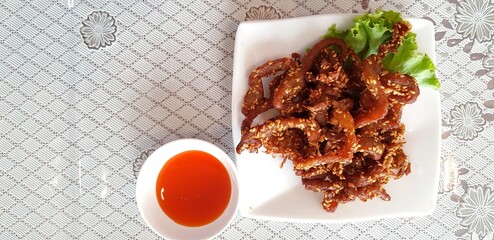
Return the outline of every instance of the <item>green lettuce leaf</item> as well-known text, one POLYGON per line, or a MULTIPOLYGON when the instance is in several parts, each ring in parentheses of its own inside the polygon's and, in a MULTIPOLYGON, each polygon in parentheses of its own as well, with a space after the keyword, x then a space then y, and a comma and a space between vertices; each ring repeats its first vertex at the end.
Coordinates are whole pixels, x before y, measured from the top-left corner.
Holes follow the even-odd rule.
MULTIPOLYGON (((378 10, 374 13, 368 13, 354 18, 352 28, 345 30, 336 29, 336 25, 332 25, 323 37, 337 37, 343 39, 361 58, 365 58, 372 54, 377 53, 379 46, 389 40, 392 35, 394 23, 403 21, 400 13, 392 11, 386 11, 378 10)), ((396 54, 389 53, 383 61, 385 69, 391 72, 401 72, 415 77, 417 81, 420 85, 431 86, 437 89, 439 88, 439 82, 435 74, 435 67, 431 59, 427 55, 416 53, 417 48, 416 35, 410 32, 405 38, 402 45, 398 49, 396 54)))
POLYGON ((346 43, 358 54, 363 58, 375 53, 376 53, 380 45, 390 39, 393 31, 393 24, 396 22, 402 21, 400 14, 392 11, 383 11, 379 10, 374 13, 370 13, 354 18, 353 21, 354 25, 350 29, 342 31, 337 29, 335 25, 332 25, 328 30, 324 37, 337 37, 345 40, 346 43))
POLYGON ((398 72, 405 73, 415 78, 419 85, 424 85, 433 87, 439 89, 440 85, 435 73, 436 68, 429 56, 427 54, 415 53, 417 49, 416 34, 410 33, 405 37, 401 46, 399 46, 396 54, 390 53, 383 59, 383 65, 385 69, 391 72, 398 72))

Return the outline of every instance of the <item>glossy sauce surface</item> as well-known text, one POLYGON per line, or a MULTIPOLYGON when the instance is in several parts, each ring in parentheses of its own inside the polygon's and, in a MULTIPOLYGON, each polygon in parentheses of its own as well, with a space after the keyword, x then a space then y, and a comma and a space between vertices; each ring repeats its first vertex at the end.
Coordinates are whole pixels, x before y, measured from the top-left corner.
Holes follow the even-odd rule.
POLYGON ((169 159, 160 171, 156 184, 156 193, 157 199, 162 210, 174 221, 179 224, 190 227, 196 227, 205 225, 214 221, 223 213, 229 202, 231 194, 231 184, 229 175, 226 169, 220 161, 213 156, 205 152, 194 150, 179 153, 170 159, 169 159))

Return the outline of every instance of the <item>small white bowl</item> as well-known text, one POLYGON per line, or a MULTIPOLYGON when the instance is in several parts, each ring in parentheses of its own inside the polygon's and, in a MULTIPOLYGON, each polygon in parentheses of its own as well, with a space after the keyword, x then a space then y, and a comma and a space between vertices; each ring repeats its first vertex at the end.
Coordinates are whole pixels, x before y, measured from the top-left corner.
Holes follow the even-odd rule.
POLYGON ((223 231, 231 222, 237 210, 239 195, 239 191, 236 167, 228 155, 216 146, 203 140, 193 139, 182 139, 170 142, 162 146, 152 153, 145 162, 142 167, 137 180, 136 189, 136 199, 139 211, 147 224, 159 235, 168 239, 180 239, 195 240, 212 238, 223 231), (230 200, 225 210, 219 218, 212 222, 206 225, 198 227, 188 227, 176 223, 167 216, 161 209, 157 200, 155 191, 157 178, 164 164, 172 157, 182 152, 190 150, 197 150, 209 153, 218 159, 225 167, 230 177, 231 187, 231 195, 230 200))

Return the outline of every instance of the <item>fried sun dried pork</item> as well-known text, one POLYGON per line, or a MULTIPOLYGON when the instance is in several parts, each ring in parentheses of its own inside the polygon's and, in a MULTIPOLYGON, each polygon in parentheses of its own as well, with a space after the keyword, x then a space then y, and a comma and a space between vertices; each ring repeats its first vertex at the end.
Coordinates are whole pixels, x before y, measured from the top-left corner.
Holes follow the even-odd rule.
POLYGON ((258 152, 262 146, 267 153, 293 162, 295 174, 301 177, 302 183, 307 190, 323 193, 322 207, 329 212, 334 212, 339 204, 358 199, 365 201, 377 197, 388 202, 391 198, 383 187, 390 179, 397 179, 410 173, 410 164, 402 148, 404 144, 404 126, 401 122, 401 113, 404 105, 413 103, 419 94, 419 88, 415 79, 411 76, 400 73, 391 73, 383 69, 382 60, 388 52, 395 52, 411 28, 405 21, 394 24, 393 35, 389 41, 382 44, 377 53, 362 59, 339 38, 326 38, 312 46, 302 58, 297 54, 267 62, 254 70, 249 77, 249 87, 242 106, 242 112, 245 118, 242 124, 242 138, 236 149, 239 154, 243 151, 258 152), (270 119, 259 125, 251 126, 254 119, 260 114, 273 108, 279 111, 279 116, 270 119), (274 76, 269 86, 269 96, 264 96, 263 78, 274 76))

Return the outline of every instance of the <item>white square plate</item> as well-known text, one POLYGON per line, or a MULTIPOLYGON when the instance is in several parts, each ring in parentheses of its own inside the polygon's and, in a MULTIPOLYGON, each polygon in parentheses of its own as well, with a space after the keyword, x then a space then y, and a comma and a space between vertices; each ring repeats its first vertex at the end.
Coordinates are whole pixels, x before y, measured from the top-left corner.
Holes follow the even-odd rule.
MULTIPOLYGON (((365 202, 359 200, 344 204, 340 204, 334 213, 326 213, 321 206, 322 194, 305 190, 299 177, 293 173, 291 161, 287 161, 284 167, 280 169, 281 160, 262 153, 252 154, 245 151, 236 157, 240 188, 240 198, 239 209, 242 216, 264 219, 300 222, 339 222, 358 221, 382 218, 427 215, 433 212, 436 200, 439 174, 440 146, 440 100, 438 91, 424 86, 416 102, 405 107, 402 120, 406 125, 405 144, 404 149, 412 165, 412 173, 398 180, 391 180, 385 187, 392 200, 388 202, 376 199, 365 202)), ((340 14, 338 15, 322 15, 269 21, 247 22, 241 23, 237 30, 235 46, 232 91, 232 122, 233 140, 236 147, 240 139, 240 126, 244 117, 240 112, 243 99, 248 87, 248 76, 253 69, 268 60, 289 56, 293 51, 302 54, 304 50, 319 41, 329 26, 335 23, 338 29, 344 29, 350 26, 355 15, 340 14)), ((413 25, 412 32, 416 32, 419 52, 427 53, 435 62, 434 31, 431 21, 419 19, 407 19, 413 25)), ((262 121, 270 116, 260 116, 262 121)))

